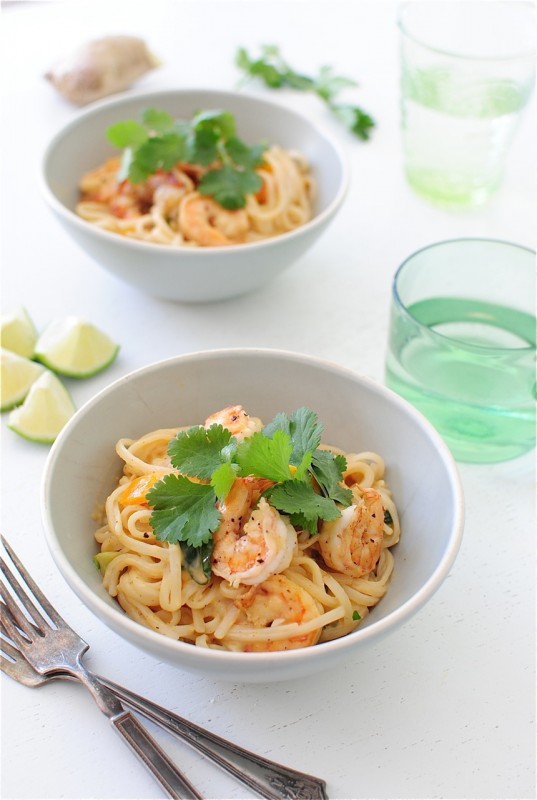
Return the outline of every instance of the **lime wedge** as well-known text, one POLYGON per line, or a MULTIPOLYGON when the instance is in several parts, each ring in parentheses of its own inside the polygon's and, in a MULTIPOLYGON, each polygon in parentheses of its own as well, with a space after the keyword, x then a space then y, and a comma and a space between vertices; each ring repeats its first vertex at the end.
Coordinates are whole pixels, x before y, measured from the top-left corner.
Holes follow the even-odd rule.
POLYGON ((26 358, 32 358, 38 335, 34 324, 25 308, 21 306, 12 311, 1 315, 0 318, 0 343, 2 348, 6 349, 26 358))
POLYGON ((50 371, 44 371, 40 377, 33 383, 23 404, 11 412, 8 421, 8 427, 25 438, 35 442, 52 443, 65 424, 75 412, 75 407, 67 390, 61 381, 50 371))
POLYGON ((89 377, 99 372, 112 363, 119 350, 119 346, 93 324, 77 317, 71 316, 62 319, 54 320, 39 337, 35 347, 35 358, 54 372, 70 377, 81 378, 89 377))
POLYGON ((0 353, 0 401, 1 411, 8 410, 23 402, 35 380, 44 372, 44 367, 37 363, 8 350, 1 348, 0 353))

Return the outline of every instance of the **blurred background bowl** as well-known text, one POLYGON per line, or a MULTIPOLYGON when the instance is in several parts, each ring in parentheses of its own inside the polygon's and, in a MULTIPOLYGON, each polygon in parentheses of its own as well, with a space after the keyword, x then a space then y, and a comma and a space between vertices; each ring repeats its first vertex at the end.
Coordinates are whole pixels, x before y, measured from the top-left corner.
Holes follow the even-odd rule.
POLYGON ((244 294, 260 288, 293 264, 316 242, 340 208, 348 187, 348 167, 337 145, 311 120, 277 103, 242 92, 185 89, 156 91, 124 95, 102 101, 81 112, 57 133, 46 150, 42 161, 41 186, 46 201, 69 235, 104 269, 149 295, 172 300, 190 302, 216 301, 244 294), (107 128, 114 123, 128 119, 139 119, 140 112, 149 107, 164 109, 178 119, 189 119, 199 110, 220 109, 229 111, 235 116, 238 136, 249 145, 263 141, 299 151, 309 162, 317 187, 313 219, 288 233, 256 242, 221 247, 179 248, 139 241, 100 229, 77 216, 74 210, 79 198, 78 184, 83 175, 119 152, 106 139, 107 128))
POLYGON ((264 682, 303 677, 359 656, 366 647, 401 627, 429 600, 442 583, 456 558, 463 530, 463 497, 456 467, 448 448, 427 420, 399 396, 367 378, 332 363, 289 352, 258 349, 203 351, 166 360, 133 372, 103 390, 77 412, 54 443, 46 465, 42 495, 42 509, 47 542, 57 566, 72 589, 94 614, 123 638, 162 661, 218 679, 240 682, 264 682), (324 426, 323 441, 351 452, 376 450, 386 461, 386 477, 401 517, 401 541, 392 549, 396 566, 386 594, 356 631, 342 638, 301 649, 263 653, 241 653, 207 649, 170 639, 131 620, 107 593, 92 559, 98 550, 94 537, 96 522, 91 516, 117 483, 123 464, 115 453, 115 442, 122 437, 135 438, 159 428, 201 424, 210 413, 232 404, 242 404, 248 412, 268 423, 280 410, 289 413, 304 405, 315 411, 324 426))

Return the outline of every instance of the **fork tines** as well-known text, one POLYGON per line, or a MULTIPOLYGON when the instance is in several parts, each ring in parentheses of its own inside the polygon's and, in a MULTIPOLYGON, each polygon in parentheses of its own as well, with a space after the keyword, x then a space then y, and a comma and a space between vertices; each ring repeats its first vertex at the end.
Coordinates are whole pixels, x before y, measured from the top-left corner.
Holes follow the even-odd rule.
POLYGON ((43 635, 47 628, 58 627, 65 624, 62 618, 34 581, 4 536, 0 534, 0 539, 4 548, 27 587, 29 594, 19 581, 4 559, 0 555, 0 570, 4 579, 0 582, 0 592, 3 602, 3 606, 11 619, 7 619, 7 613, 1 614, 7 623, 8 629, 15 623, 18 628, 29 635, 33 635, 37 632, 43 635), (36 601, 41 608, 37 608, 36 601), (32 630, 27 627, 31 624, 32 630))

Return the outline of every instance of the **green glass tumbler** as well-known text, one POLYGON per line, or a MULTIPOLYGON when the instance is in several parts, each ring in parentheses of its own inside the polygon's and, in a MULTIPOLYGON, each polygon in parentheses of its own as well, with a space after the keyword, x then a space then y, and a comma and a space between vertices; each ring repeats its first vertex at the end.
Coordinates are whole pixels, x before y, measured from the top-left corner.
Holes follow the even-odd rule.
POLYGON ((401 117, 405 175, 411 187, 424 198, 439 205, 456 208, 476 206, 485 202, 501 185, 509 149, 535 81, 535 5, 529 2, 492 0, 412 0, 401 5, 399 11, 401 70, 401 117))
POLYGON ((509 242, 480 239, 460 239, 433 244, 412 255, 399 268, 394 278, 385 379, 388 386, 408 400, 428 418, 443 437, 458 461, 489 464, 510 459, 534 448, 536 436, 536 386, 535 251, 509 242))

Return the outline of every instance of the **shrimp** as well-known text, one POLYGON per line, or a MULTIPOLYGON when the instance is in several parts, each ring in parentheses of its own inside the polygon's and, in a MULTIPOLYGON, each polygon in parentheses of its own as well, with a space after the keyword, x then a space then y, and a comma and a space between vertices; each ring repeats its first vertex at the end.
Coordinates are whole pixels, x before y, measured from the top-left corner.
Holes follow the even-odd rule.
POLYGON ((244 612, 248 626, 255 628, 273 628, 276 635, 273 639, 241 642, 241 650, 246 652, 286 650, 307 647, 315 644, 319 638, 322 626, 306 633, 288 638, 277 638, 278 625, 293 623, 304 623, 317 618, 321 615, 317 602, 301 587, 283 575, 277 574, 268 578, 260 584, 251 588, 247 593, 235 601, 235 605, 244 612))
POLYGON ((85 174, 81 180, 79 186, 81 193, 85 195, 84 199, 102 203, 106 203, 117 193, 118 187, 117 173, 120 167, 120 159, 116 157, 109 159, 101 166, 85 174))
POLYGON ((257 507, 250 511, 252 505, 271 481, 252 478, 237 478, 234 483, 224 503, 218 504, 223 517, 219 526, 213 535, 214 545, 212 556, 212 573, 225 579, 234 587, 240 584, 249 585, 258 585, 272 575, 281 572, 289 566, 297 545, 297 533, 286 517, 282 516, 262 496, 257 507))
POLYGON ((372 488, 362 489, 362 496, 358 502, 344 509, 340 517, 333 521, 323 523, 318 540, 322 556, 327 565, 338 572, 357 578, 365 576, 374 569, 380 557, 382 548, 384 514, 381 495, 372 488))
POLYGON ((162 184, 156 188, 153 198, 153 204, 162 214, 166 218, 173 217, 175 222, 179 205, 187 190, 183 187, 176 186, 168 184, 162 184))
POLYGON ((182 233, 190 240, 202 246, 218 246, 231 245, 242 241, 250 226, 247 213, 244 209, 228 210, 222 207, 211 198, 195 192, 188 195, 182 200, 179 210, 179 222, 182 233))
POLYGON ((205 422, 204 427, 208 428, 212 425, 219 424, 230 431, 233 436, 239 441, 241 441, 254 433, 262 430, 263 425, 260 419, 254 417, 250 417, 241 405, 233 405, 225 408, 209 416, 205 422))

